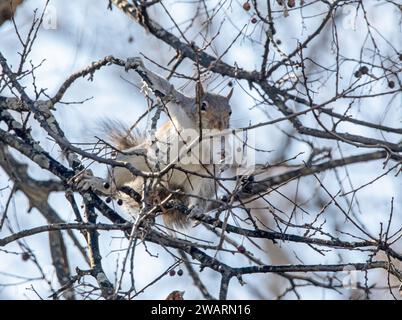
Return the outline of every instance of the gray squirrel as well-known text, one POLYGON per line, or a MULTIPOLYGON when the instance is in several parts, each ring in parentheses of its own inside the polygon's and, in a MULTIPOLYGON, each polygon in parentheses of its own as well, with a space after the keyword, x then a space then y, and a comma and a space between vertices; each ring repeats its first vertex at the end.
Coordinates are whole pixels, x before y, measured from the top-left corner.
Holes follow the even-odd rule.
MULTIPOLYGON (((112 122, 106 125, 106 131, 113 145, 120 151, 116 157, 116 161, 130 162, 136 169, 146 172, 153 172, 161 170, 170 165, 171 169, 160 179, 155 182, 147 200, 153 205, 160 204, 173 191, 173 199, 181 203, 193 213, 207 213, 211 201, 217 193, 216 181, 217 171, 214 165, 208 162, 204 164, 200 159, 211 151, 201 140, 202 154, 186 164, 182 164, 179 158, 160 159, 160 155, 166 155, 167 151, 165 146, 170 145, 175 141, 186 147, 186 153, 194 151, 188 145, 187 137, 181 136, 191 131, 199 134, 200 129, 219 133, 229 128, 229 122, 232 111, 229 102, 233 92, 233 87, 227 96, 218 95, 206 92, 202 89, 202 85, 197 85, 197 92, 196 97, 189 97, 179 92, 167 80, 145 68, 141 58, 135 57, 127 60, 126 68, 134 69, 142 78, 147 87, 163 102, 164 111, 167 113, 169 120, 155 131, 152 141, 136 136, 112 122), (159 156, 155 162, 149 158, 150 153, 157 151, 159 156)), ((85 190, 90 188, 99 194, 120 199, 129 208, 138 211, 140 207, 140 201, 136 201, 125 193, 120 191, 127 186, 138 195, 142 194, 145 179, 141 176, 135 176, 125 168, 113 167, 107 180, 96 177, 88 170, 79 175, 76 181, 79 188, 85 190)), ((184 228, 188 223, 188 217, 176 208, 162 207, 162 215, 165 225, 172 228, 184 228)))

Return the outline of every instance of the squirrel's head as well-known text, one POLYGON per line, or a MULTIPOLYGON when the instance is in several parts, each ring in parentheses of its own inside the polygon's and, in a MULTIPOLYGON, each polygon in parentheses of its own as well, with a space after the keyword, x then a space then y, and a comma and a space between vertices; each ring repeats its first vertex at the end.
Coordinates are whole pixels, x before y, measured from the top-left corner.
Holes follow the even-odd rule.
POLYGON ((229 122, 232 111, 229 102, 233 92, 233 87, 227 96, 223 96, 206 92, 203 91, 202 86, 197 86, 197 94, 200 98, 199 109, 197 104, 196 117, 198 123, 198 115, 201 114, 201 121, 203 129, 216 129, 220 131, 229 128, 229 122))

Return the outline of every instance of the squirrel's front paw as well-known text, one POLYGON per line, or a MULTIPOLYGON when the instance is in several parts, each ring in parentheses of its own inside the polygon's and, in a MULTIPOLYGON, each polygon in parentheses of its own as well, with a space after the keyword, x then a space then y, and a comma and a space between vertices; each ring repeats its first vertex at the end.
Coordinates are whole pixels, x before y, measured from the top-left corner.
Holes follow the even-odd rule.
MULTIPOLYGON (((200 206, 196 205, 189 207, 190 212, 187 217, 188 217, 188 219, 198 219, 203 217, 204 215, 204 211, 200 206)), ((201 221, 195 221, 192 226, 194 228, 201 224, 201 221)))
POLYGON ((94 191, 98 191, 104 194, 106 190, 110 188, 110 187, 109 183, 105 181, 106 180, 94 176, 92 170, 88 169, 83 171, 77 175, 73 178, 73 182, 77 188, 78 189, 84 191, 92 190, 94 191))
POLYGON ((137 69, 139 67, 144 67, 144 65, 141 57, 130 57, 132 58, 128 58, 125 65, 125 70, 128 71, 130 69, 137 69))
POLYGON ((194 206, 190 206, 189 209, 190 213, 188 215, 189 218, 195 218, 202 217, 204 215, 204 211, 201 207, 197 205, 192 205, 194 206))

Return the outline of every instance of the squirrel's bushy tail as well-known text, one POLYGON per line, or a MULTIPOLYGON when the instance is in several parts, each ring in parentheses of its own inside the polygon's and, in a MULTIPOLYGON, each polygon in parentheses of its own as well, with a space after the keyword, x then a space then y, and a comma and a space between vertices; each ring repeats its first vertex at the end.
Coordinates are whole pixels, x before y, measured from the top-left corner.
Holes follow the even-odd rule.
MULTIPOLYGON (((189 205, 186 197, 179 194, 173 196, 169 204, 161 205, 161 202, 169 196, 170 192, 167 186, 173 190, 182 190, 181 186, 172 185, 168 181, 166 185, 157 184, 154 190, 150 192, 148 199, 154 205, 159 205, 162 212, 162 217, 166 226, 172 229, 183 229, 188 226, 189 222, 187 215, 182 212, 189 205)), ((123 151, 138 146, 146 141, 146 137, 137 130, 130 130, 129 126, 121 121, 108 119, 103 119, 98 122, 97 129, 108 143, 118 150, 123 151)), ((141 177, 134 177, 124 168, 122 172, 118 167, 116 171, 112 170, 114 182, 119 181, 118 188, 126 184, 137 192, 142 192, 142 186, 135 182, 143 181, 141 177), (131 177, 132 181, 126 179, 131 177)), ((120 197, 125 203, 129 207, 138 211, 139 204, 130 197, 123 193, 118 193, 113 197, 120 197)), ((138 158, 134 155, 130 155, 126 160, 135 164, 134 158, 138 158)), ((138 157, 142 161, 143 157, 138 157)))
POLYGON ((119 150, 123 150, 131 148, 139 145, 144 141, 144 137, 136 130, 130 130, 130 127, 126 124, 118 120, 104 119, 99 122, 99 128, 108 143, 109 143, 119 150))

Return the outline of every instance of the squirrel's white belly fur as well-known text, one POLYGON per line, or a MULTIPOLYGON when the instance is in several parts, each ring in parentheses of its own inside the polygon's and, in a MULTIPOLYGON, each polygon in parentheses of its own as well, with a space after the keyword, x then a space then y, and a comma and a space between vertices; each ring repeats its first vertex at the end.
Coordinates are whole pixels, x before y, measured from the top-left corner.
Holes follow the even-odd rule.
MULTIPOLYGON (((213 178, 216 172, 214 166, 208 162, 204 165, 201 159, 208 159, 210 152, 209 144, 202 142, 202 147, 199 149, 201 154, 197 154, 192 156, 190 163, 183 163, 180 157, 183 150, 187 153, 186 145, 182 140, 184 137, 180 136, 180 133, 186 132, 185 125, 189 128, 194 128, 195 126, 189 118, 181 112, 180 119, 175 116, 170 119, 173 121, 158 129, 155 135, 156 139, 153 146, 150 141, 146 141, 126 151, 145 151, 147 156, 128 155, 120 154, 116 160, 129 162, 137 169, 145 172, 162 170, 168 165, 174 163, 176 169, 170 170, 162 179, 162 184, 167 188, 174 191, 178 189, 187 195, 188 200, 186 204, 190 207, 199 206, 204 208, 208 208, 208 200, 214 196, 215 192, 215 183, 213 178), (179 149, 168 156, 165 154, 170 151, 168 147, 175 143, 179 144, 173 147, 179 149), (150 156, 150 151, 154 154, 157 149, 158 156, 154 157, 150 156)), ((141 176, 134 176, 127 170, 123 168, 115 168, 113 174, 114 183, 117 188, 126 185, 141 194, 144 180, 141 176)), ((133 201, 129 201, 129 207, 138 206, 133 201)), ((126 195, 121 195, 121 197, 128 199, 126 195)))

